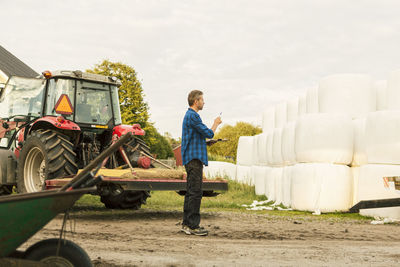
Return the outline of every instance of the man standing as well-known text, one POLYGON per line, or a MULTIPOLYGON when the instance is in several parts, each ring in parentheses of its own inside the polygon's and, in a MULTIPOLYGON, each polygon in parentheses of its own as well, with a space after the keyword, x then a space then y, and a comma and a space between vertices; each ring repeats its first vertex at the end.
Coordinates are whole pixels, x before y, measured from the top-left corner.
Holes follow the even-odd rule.
POLYGON ((205 138, 213 138, 215 132, 217 128, 222 122, 220 117, 215 118, 213 126, 210 129, 203 123, 198 113, 204 107, 203 93, 198 90, 192 90, 188 96, 188 101, 189 107, 184 118, 182 128, 182 142, 181 149, 183 165, 184 165, 187 173, 187 188, 184 203, 184 210, 182 227, 181 231, 187 234, 202 235, 208 235, 208 231, 201 227, 200 226, 200 208, 203 191, 202 190, 203 168, 203 164, 207 166, 208 162, 206 142, 205 138))

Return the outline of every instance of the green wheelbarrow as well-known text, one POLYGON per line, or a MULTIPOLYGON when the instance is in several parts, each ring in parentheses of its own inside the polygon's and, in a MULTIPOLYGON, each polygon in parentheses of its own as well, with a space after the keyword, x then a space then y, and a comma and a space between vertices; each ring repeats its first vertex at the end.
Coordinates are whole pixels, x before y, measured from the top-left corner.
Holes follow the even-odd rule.
POLYGON ((70 241, 61 238, 64 225, 61 230, 60 238, 42 240, 31 246, 24 252, 17 251, 17 248, 40 230, 57 215, 70 209, 81 196, 94 190, 96 184, 102 180, 101 176, 94 178, 103 160, 114 152, 124 143, 129 140, 131 135, 127 134, 114 144, 103 152, 96 158, 81 172, 66 185, 59 190, 53 190, 30 193, 9 195, 0 197, 0 266, 92 266, 90 258, 84 250, 76 244, 70 241))

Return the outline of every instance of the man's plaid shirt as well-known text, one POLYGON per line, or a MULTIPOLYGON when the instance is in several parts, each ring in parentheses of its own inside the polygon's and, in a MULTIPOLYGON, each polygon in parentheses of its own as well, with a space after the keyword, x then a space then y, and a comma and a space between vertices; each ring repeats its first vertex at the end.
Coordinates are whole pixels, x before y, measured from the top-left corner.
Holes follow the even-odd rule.
POLYGON ((204 165, 208 166, 208 162, 206 142, 205 138, 213 138, 214 132, 205 125, 202 121, 198 113, 191 108, 189 108, 185 115, 182 126, 182 139, 181 150, 183 165, 185 165, 193 159, 199 159, 204 165))

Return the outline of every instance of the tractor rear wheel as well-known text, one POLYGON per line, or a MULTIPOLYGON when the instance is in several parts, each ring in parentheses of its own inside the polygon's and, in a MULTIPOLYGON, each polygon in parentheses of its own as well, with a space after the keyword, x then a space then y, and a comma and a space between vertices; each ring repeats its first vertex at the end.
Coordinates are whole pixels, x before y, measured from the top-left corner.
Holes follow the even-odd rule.
MULTIPOLYGON (((147 198, 150 197, 150 191, 140 191, 124 190, 120 188, 111 188, 108 190, 109 194, 101 196, 101 200, 105 205, 106 208, 113 209, 133 209, 135 210, 140 209, 141 205, 146 203, 147 198)), ((128 157, 131 161, 137 159, 140 155, 140 151, 150 156, 150 149, 143 140, 136 137, 126 145, 124 147, 128 157)), ((117 157, 118 165, 125 165, 125 163, 121 157, 117 157)))
POLYGON ((24 143, 18 162, 17 184, 18 192, 35 192, 43 190, 45 185, 45 180, 52 179, 63 176, 76 174, 78 170, 78 166, 76 163, 76 154, 73 150, 73 145, 66 136, 52 130, 38 130, 33 132, 28 137, 24 143))

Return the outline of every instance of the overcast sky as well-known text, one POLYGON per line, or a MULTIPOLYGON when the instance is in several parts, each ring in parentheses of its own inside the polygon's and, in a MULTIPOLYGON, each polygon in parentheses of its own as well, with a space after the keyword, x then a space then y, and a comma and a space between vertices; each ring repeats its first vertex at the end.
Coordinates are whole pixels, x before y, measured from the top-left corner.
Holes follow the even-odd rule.
POLYGON ((61 69, 84 70, 105 59, 121 62, 133 66, 142 82, 146 100, 150 107, 151 119, 161 133, 170 132, 175 138, 180 136, 182 119, 187 108, 187 93, 194 88, 204 91, 205 108, 200 113, 204 123, 211 126, 214 117, 223 112, 223 123, 234 124, 239 120, 261 125, 261 111, 267 107, 288 98, 305 93, 307 88, 316 86, 321 78, 329 74, 354 72, 371 74, 374 79, 386 79, 389 72, 400 67, 400 1, 348 1, 299 0, 255 1, 216 0, 188 1, 132 1, 81 0, 77 1, 36 1, 0 0, 0 27, 1 45, 37 71, 61 69))

